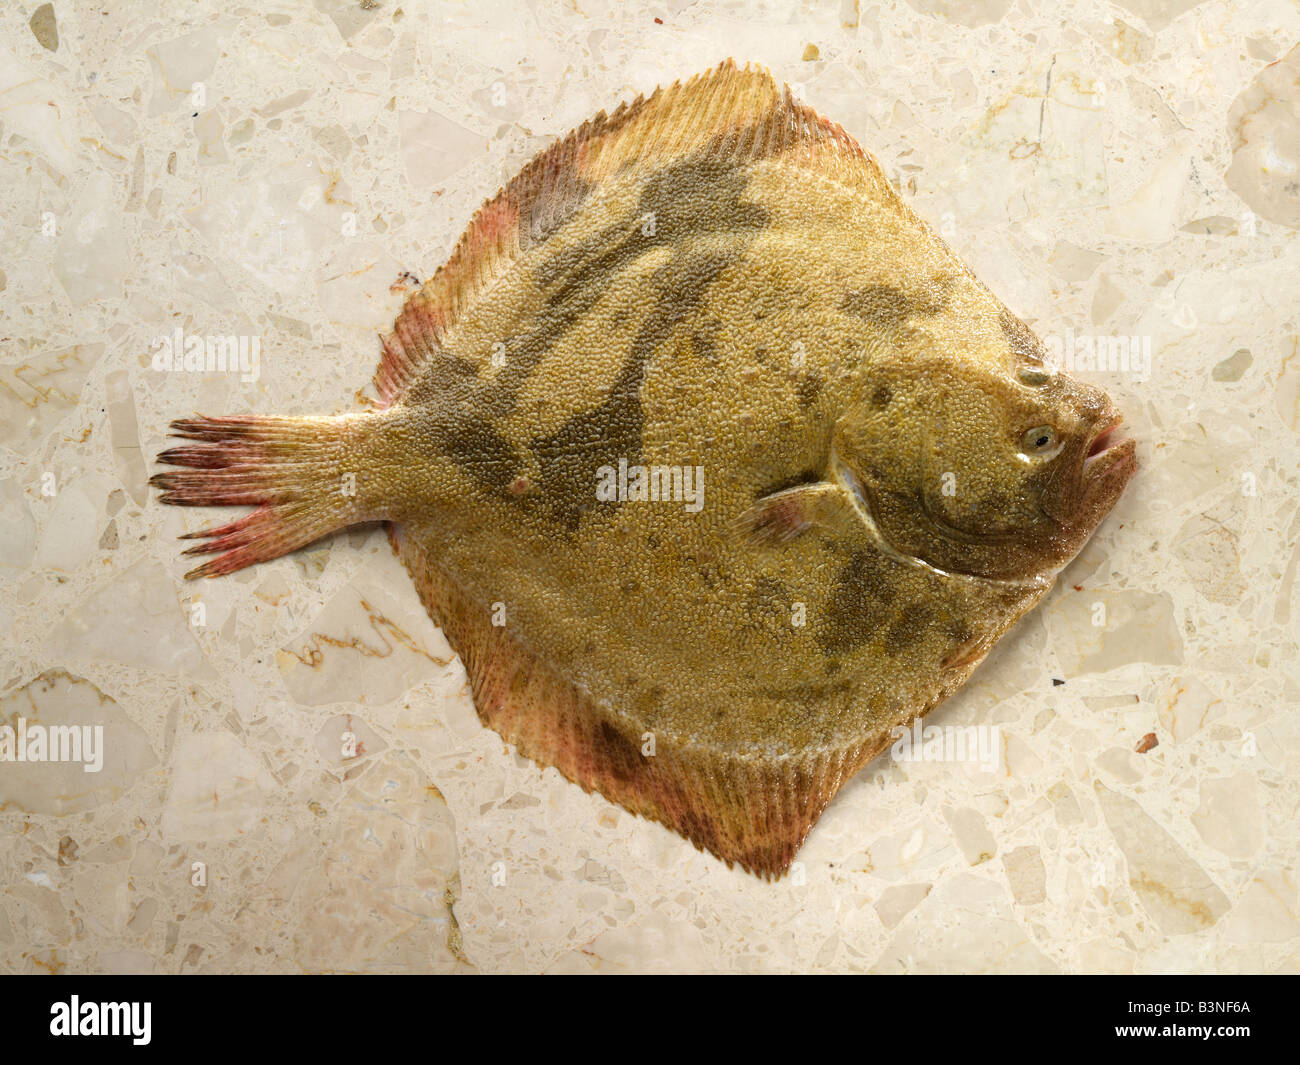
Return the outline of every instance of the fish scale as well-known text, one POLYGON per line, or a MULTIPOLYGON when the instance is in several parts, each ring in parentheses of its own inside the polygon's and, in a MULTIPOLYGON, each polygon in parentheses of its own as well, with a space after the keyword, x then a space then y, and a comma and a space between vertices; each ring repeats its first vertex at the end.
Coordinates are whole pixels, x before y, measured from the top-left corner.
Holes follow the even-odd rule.
POLYGON ((1113 438, 1118 416, 1103 392, 1047 368, 1039 341, 898 197, 870 154, 758 69, 728 63, 597 117, 536 158, 477 214, 445 265, 412 296, 383 341, 376 410, 333 418, 197 417, 172 423, 183 444, 159 456, 177 469, 153 477, 164 501, 183 505, 254 504, 251 515, 199 534, 191 553, 216 555, 187 576, 217 576, 279 556, 346 525, 382 520, 424 604, 466 666, 479 716, 524 755, 635 813, 661 823, 722 860, 766 877, 782 874, 834 793, 904 727, 956 690, 1004 633, 1037 602, 1111 509, 1136 467, 1134 441, 1113 438))

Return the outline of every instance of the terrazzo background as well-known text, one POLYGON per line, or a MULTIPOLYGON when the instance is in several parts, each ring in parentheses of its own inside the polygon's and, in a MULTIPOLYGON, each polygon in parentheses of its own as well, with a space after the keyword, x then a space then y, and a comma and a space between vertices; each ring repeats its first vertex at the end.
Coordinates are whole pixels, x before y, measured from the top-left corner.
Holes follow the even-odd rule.
POLYGON ((1300 11, 1292 4, 1141 0, 1036 6, 1022 0, 797 3, 431 3, 402 1, 27 3, 5 4, 0 28, 0 719, 105 725, 105 768, 0 763, 0 971, 447 971, 1300 972, 1300 707, 1296 573, 1300 555, 1300 234, 1300 11), (186 584, 175 538, 207 516, 158 506, 145 485, 170 418, 193 412, 336 412, 355 407, 404 292, 398 276, 433 272, 479 203, 542 147, 600 109, 731 56, 759 62, 858 138, 988 285, 1043 336, 1136 336, 1150 343, 1150 371, 1079 372, 1111 392, 1139 441, 1140 472, 1108 522, 1051 593, 930 722, 1000 728, 1000 767, 880 759, 839 794, 784 881, 763 884, 517 757, 476 721, 461 665, 427 617, 380 531, 362 528, 222 581, 186 584), (175 331, 260 337, 257 378, 154 370, 157 339, 175 331))

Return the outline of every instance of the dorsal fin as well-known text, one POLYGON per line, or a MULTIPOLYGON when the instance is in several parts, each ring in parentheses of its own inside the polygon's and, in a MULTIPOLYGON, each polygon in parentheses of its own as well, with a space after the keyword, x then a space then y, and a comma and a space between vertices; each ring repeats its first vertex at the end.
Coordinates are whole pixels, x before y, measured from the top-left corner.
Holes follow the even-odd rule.
POLYGON ((609 116, 603 111, 539 155, 478 211, 445 264, 408 300, 383 343, 384 355, 374 380, 383 407, 395 402, 431 356, 443 353, 442 339, 463 311, 521 255, 569 219, 596 194, 607 177, 637 169, 652 170, 673 159, 700 154, 737 165, 778 156, 790 164, 815 169, 898 209, 904 209, 874 159, 837 125, 821 117, 780 88, 764 68, 747 66, 741 69, 730 58, 711 71, 621 105, 609 116))

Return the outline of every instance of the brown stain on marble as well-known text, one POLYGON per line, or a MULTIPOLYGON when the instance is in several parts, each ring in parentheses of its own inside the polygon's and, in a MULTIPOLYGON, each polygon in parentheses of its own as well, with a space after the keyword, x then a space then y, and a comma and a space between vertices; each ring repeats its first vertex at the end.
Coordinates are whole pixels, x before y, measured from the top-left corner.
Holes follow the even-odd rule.
POLYGON ((322 633, 314 633, 305 638, 303 654, 286 647, 282 652, 291 656, 304 665, 319 670, 325 659, 324 647, 349 648, 367 657, 378 658, 389 657, 399 645, 440 667, 449 664, 451 658, 441 658, 430 653, 394 622, 374 608, 363 598, 360 603, 367 613, 367 620, 382 646, 382 650, 366 644, 360 635, 344 640, 322 633))
POLYGON ((460 880, 458 872, 444 890, 443 902, 446 908, 449 926, 447 938, 447 948, 456 960, 468 966, 473 964, 464 952, 463 937, 459 923, 454 912, 454 907, 459 897, 460 880))
POLYGON ((52 365, 40 366, 25 362, 5 370, 7 376, 27 387, 32 394, 29 398, 22 395, 4 378, 0 376, 0 389, 10 394, 19 402, 34 410, 43 403, 59 402, 75 403, 80 393, 80 387, 73 393, 66 392, 56 384, 41 384, 41 380, 49 380, 65 372, 77 372, 82 369, 89 370, 89 366, 80 361, 83 345, 74 345, 71 349, 55 357, 52 365), (74 360, 71 366, 69 360, 74 360))
POLYGON ((55 951, 50 951, 48 961, 35 954, 26 955, 33 964, 51 975, 58 975, 66 969, 66 963, 61 960, 55 951))
POLYGON ((1130 884, 1136 892, 1152 895, 1187 914, 1203 927, 1208 928, 1214 925, 1217 919, 1205 903, 1191 900, 1179 895, 1161 882, 1155 880, 1143 872, 1138 878, 1130 878, 1130 884))

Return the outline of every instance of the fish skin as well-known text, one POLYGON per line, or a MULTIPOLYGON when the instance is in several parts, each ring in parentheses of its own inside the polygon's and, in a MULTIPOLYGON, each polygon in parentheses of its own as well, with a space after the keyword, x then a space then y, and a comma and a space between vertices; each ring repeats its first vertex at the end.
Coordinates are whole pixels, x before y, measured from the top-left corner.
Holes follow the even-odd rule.
MULTIPOLYGON (((414 295, 394 325, 376 381, 383 409, 342 419, 312 445, 312 472, 288 489, 282 471, 255 513, 255 533, 282 512, 305 529, 382 519, 427 608, 467 665, 480 717, 526 755, 639 814, 660 821, 719 858, 764 876, 781 875, 834 792, 906 725, 957 689, 1003 634, 1040 599, 1111 508, 1136 467, 1132 440, 1089 458, 1095 438, 1119 419, 1103 392, 1043 368, 1041 343, 898 198, 873 160, 840 130, 779 91, 766 72, 727 65, 596 119, 540 157, 480 213, 447 265, 414 295), (705 504, 695 513, 679 502, 597 501, 600 469, 633 465, 702 468, 705 504), (320 488, 354 473, 356 496, 326 503, 320 488)), ((203 506, 232 483, 271 479, 280 451, 258 452, 211 421, 183 423, 194 443, 162 457, 199 471, 158 475, 172 502, 203 506)), ((227 525, 216 541, 242 564, 276 555, 227 525)), ((218 558, 205 575, 239 568, 218 558)))

